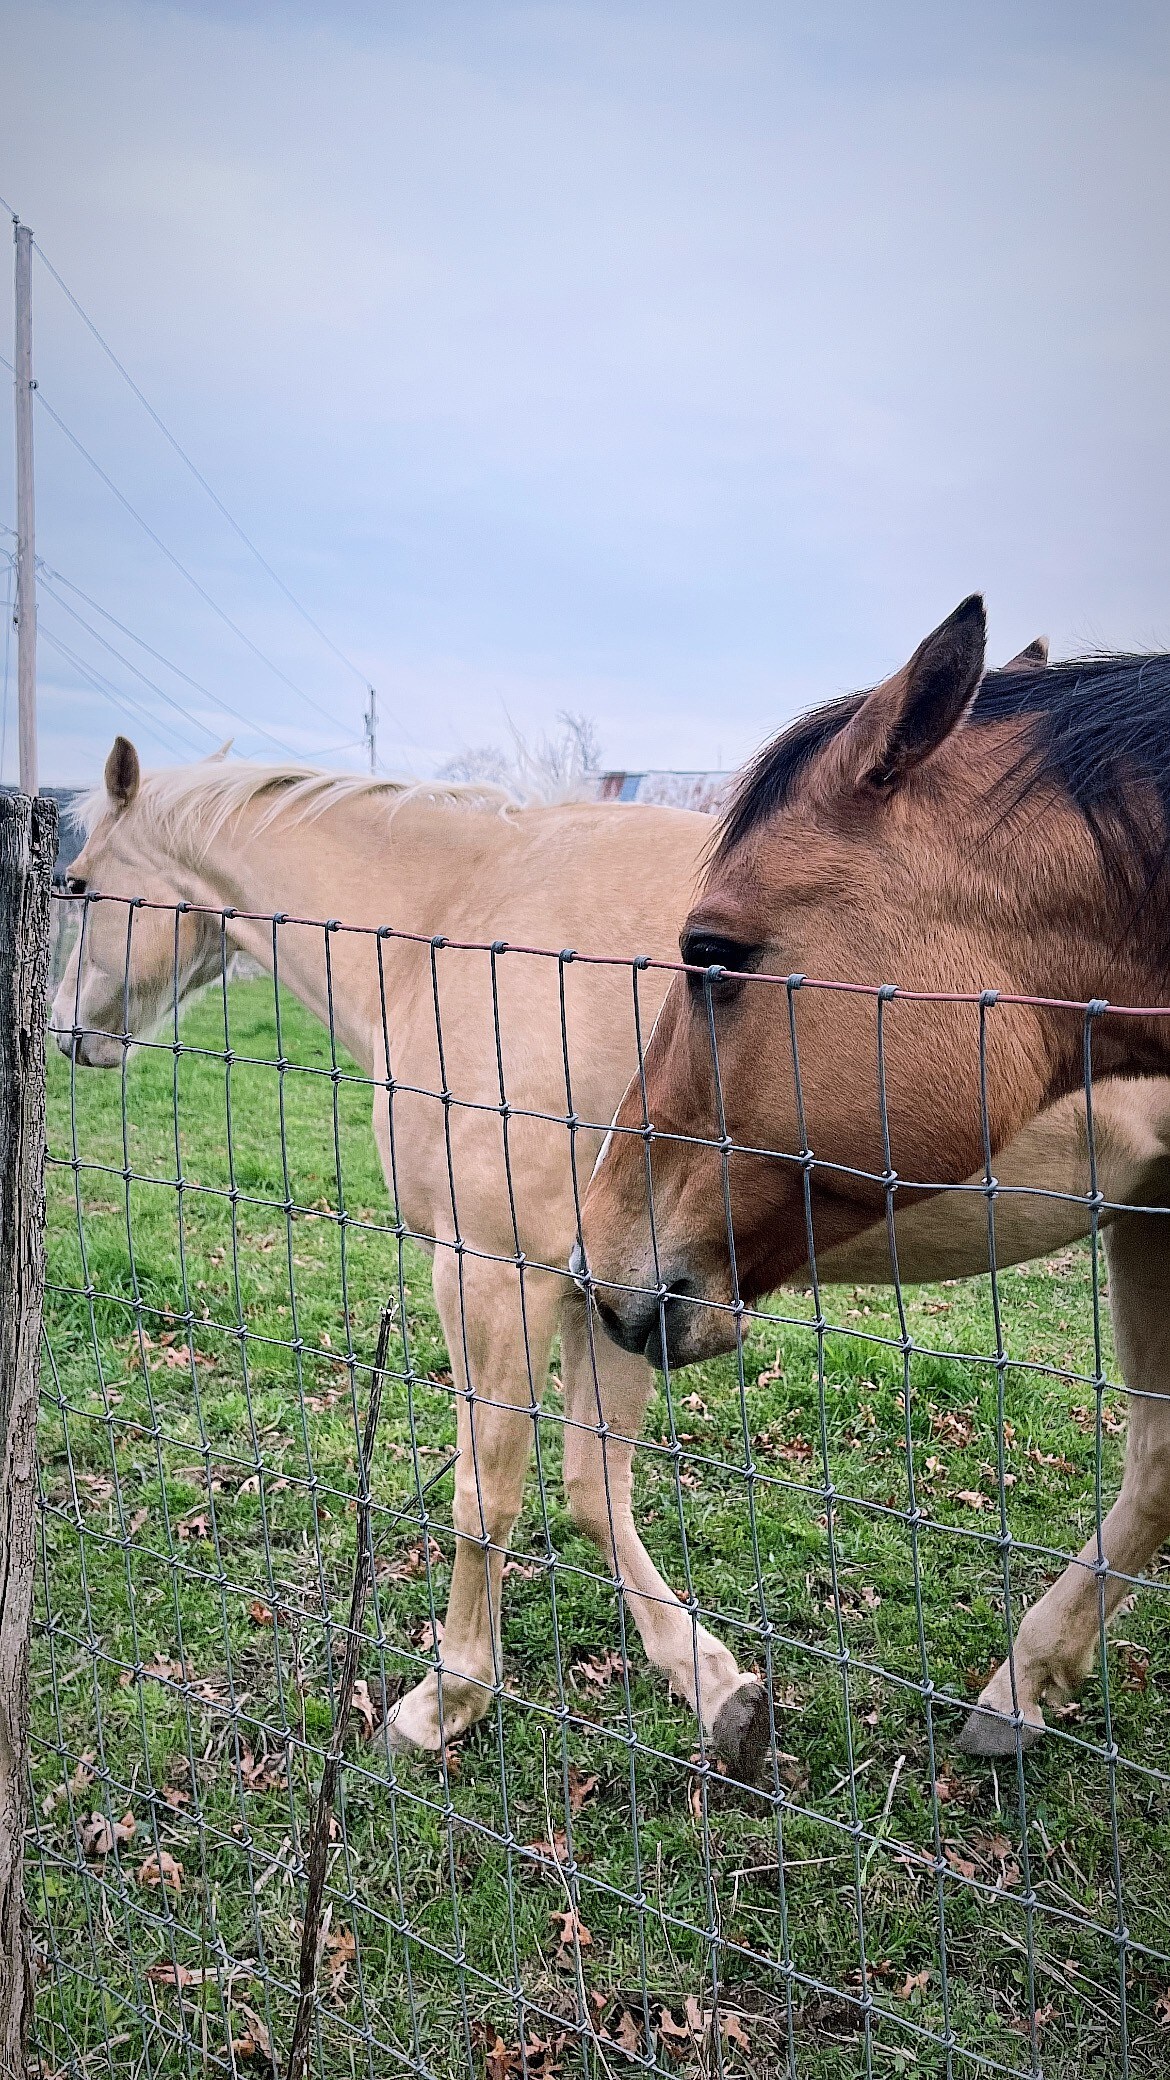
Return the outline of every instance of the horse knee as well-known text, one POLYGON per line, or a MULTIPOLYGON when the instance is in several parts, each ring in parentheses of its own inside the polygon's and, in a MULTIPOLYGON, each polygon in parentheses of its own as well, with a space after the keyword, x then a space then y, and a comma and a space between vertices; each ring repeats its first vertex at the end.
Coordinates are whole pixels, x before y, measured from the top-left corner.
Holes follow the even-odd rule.
POLYGON ((565 1483, 566 1499, 572 1521, 577 1529, 596 1541, 608 1530, 608 1516, 604 1485, 598 1473, 587 1475, 583 1472, 566 1474, 565 1483))
POLYGON ((565 1478, 566 1500, 574 1525, 597 1545, 607 1549, 613 1545, 619 1518, 629 1513, 629 1481, 618 1478, 616 1472, 608 1477, 599 1457, 595 1464, 567 1471, 565 1478))

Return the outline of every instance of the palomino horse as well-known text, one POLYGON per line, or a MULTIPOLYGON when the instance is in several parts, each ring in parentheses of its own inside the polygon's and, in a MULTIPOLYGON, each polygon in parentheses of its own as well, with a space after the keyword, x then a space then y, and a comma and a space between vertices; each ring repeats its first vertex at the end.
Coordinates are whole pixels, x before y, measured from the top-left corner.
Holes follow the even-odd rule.
MULTIPOLYGON (((553 1336, 561 1328, 566 1482, 570 1508, 621 1582, 650 1659, 691 1703, 734 1775, 750 1776, 769 1732, 769 1700, 663 1581, 636 1532, 631 1507, 633 1454, 653 1376, 645 1359, 592 1336, 584 1302, 563 1267, 577 1236, 577 1195, 638 1059, 629 968, 430 948, 429 937, 667 955, 694 888, 711 821, 682 811, 580 803, 519 809, 491 791, 404 789, 387 783, 216 760, 142 777, 132 745, 117 740, 102 787, 85 807, 88 838, 73 868, 78 893, 208 907, 215 915, 135 909, 113 901, 86 903, 83 932, 53 1009, 60 1045, 94 1067, 121 1064, 128 1035, 145 1035, 183 994, 219 973, 221 936, 272 968, 273 910, 420 935, 421 940, 333 931, 326 973, 321 928, 279 925, 281 981, 324 1020, 374 1082, 374 1133, 401 1222, 433 1252, 433 1286, 457 1385, 456 1548, 439 1674, 429 1673, 396 1708, 390 1735, 403 1747, 435 1748, 484 1716, 500 1686, 501 1571, 523 1487, 553 1336), (572 1075, 572 1130, 565 1082, 562 993, 572 1075), (512 1117, 501 1121, 501 1077, 512 1117)), ((1005 1199, 996 1252, 1005 1264, 1049 1251, 1085 1232, 1088 1180, 1083 1112, 1067 1102, 1031 1126, 999 1165, 1002 1178, 1065 1196, 1005 1199)), ((1098 1161, 1111 1201, 1144 1199, 1170 1092, 1156 1084, 1102 1087, 1096 1105, 1098 1161)), ((896 1216, 903 1277, 975 1274, 988 1264, 983 1202, 960 1196, 896 1216)), ((861 1236, 830 1268, 842 1280, 891 1275, 885 1228, 861 1236)), ((668 978, 652 968, 637 975, 646 1024, 658 1013, 668 978)))
MULTIPOLYGON (((680 943, 691 974, 676 978, 585 1198, 583 1256, 605 1325, 624 1348, 678 1365, 735 1345, 741 1308, 800 1271, 814 1246, 823 1278, 847 1261, 885 1206, 910 1202, 943 1232, 953 1218, 954 1197, 928 1194, 968 1178, 1021 1179, 1019 1136, 1029 1120, 1097 1075, 1141 1076, 1170 1070, 1170 1016, 1105 1016, 1100 997, 1136 1006, 1165 1003, 1170 976, 1170 893, 1165 872, 1170 763, 1165 725, 1170 658, 1108 658, 984 676, 984 610, 969 598, 888 682, 804 717, 757 756, 730 803, 680 943), (973 1001, 972 983, 1033 1002, 973 1001), (900 999, 880 983, 887 977, 934 1000, 900 999), (806 986, 809 975, 846 987, 806 986)), ((1010 1666, 988 1684, 964 1734, 970 1748, 1000 1752, 1043 1728, 1042 1700, 1067 1697, 1090 1667, 1099 1632, 1099 1574, 1107 1617, 1170 1530, 1170 1215, 1119 1212, 1106 1231, 1113 1324, 1131 1399, 1128 1461, 1122 1493, 1100 1531, 1020 1625, 1010 1666)), ((1132 1134, 1146 1145, 1141 1175, 1102 1161, 1093 1182, 1104 1202, 1170 1208, 1170 1121, 1163 1087, 1146 1081, 1113 1087, 1132 1134)), ((1009 1202, 990 1192, 996 1231, 1009 1202)))

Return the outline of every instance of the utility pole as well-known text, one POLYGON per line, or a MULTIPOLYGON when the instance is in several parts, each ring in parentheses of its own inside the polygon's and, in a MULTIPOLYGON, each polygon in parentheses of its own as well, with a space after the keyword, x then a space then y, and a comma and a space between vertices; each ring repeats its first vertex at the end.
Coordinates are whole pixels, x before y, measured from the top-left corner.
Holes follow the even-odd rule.
POLYGON ((376 690, 371 685, 368 690, 369 694, 369 704, 364 718, 365 738, 369 753, 369 767, 371 775, 377 774, 377 701, 376 690))
POLYGON ((33 448, 33 402, 31 292, 32 233, 29 226, 15 222, 15 444, 17 515, 17 586, 19 783, 23 793, 35 795, 38 790, 35 546, 33 448))

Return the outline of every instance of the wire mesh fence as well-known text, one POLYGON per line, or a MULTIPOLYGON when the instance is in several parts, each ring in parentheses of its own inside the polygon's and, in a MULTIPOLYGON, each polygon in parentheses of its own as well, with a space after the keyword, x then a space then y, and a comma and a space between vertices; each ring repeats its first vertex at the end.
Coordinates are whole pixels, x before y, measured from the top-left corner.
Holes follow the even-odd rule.
MULTIPOLYGON (((594 1162, 672 978, 667 966, 306 922, 81 895, 60 898, 74 952, 58 993, 49 1095, 48 1238, 29 1892, 39 1963, 37 2060, 49 2076, 256 2073, 351 2075, 867 2074, 1151 2075, 1164 2069, 1170 2011, 1166 1588, 1155 1554, 1169 1483, 1161 1364, 1165 1214, 1110 1168, 1146 1086, 1093 1086, 1088 1016, 1082 1103, 1060 1114, 1043 1174, 994 1172, 916 1203, 887 1140, 863 1247, 819 1253, 815 1118, 791 1147, 750 1151, 803 1179, 808 1258, 792 1286, 750 1306, 731 1293, 724 1351, 657 1372, 605 1335, 586 1261, 567 1271, 594 1162), (1103 1532, 1130 1416, 1137 1545, 1103 1532), (998 1680, 999 1715, 975 1756, 957 1745, 972 1705, 998 1680), (1049 1605, 1043 1738, 1036 1745, 1040 1591, 1067 1567, 1049 1605), (1070 1673, 1100 1651, 1079 1698, 1070 1673)), ((768 988, 798 1084, 802 979, 768 988)), ((898 1048, 897 999, 865 998, 883 1076, 898 1048)), ((977 1075, 989 1076, 988 1024, 1012 1009, 977 997, 967 1006, 977 1075)), ((653 1220, 655 1143, 678 1138, 646 1109, 635 1127, 653 1220)), ((700 1146, 726 1172, 740 1153, 719 1118, 700 1146)), ((669 1299, 660 1279, 642 1289, 657 1319, 669 1299)))

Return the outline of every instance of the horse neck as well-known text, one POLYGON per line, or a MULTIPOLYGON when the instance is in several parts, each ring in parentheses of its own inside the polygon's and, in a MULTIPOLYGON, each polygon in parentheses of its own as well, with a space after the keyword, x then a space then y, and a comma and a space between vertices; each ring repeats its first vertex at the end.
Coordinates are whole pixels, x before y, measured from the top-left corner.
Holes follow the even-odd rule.
POLYGON ((371 909, 366 848, 325 828, 333 820, 326 815, 306 825, 275 820, 259 831, 264 805, 249 803, 191 857, 178 856, 166 862, 188 900, 215 910, 235 910, 229 925, 230 940, 271 972, 278 968, 280 984, 321 1020, 364 1068, 373 1070, 380 1040, 370 1000, 371 942, 363 933, 323 932, 322 925, 330 919, 361 925, 371 909), (288 920, 273 928, 273 916, 288 920))
MULTIPOLYGON (((1170 926, 1164 893, 1156 888, 1139 908, 1131 894, 1121 897, 1104 883, 1086 879, 1062 916, 1054 914, 1024 948, 1018 962, 1023 993, 1072 1005, 1170 1006, 1170 965, 1162 953, 1170 940, 1170 926)), ((1087 1052, 1093 1076, 1170 1074, 1170 1016, 1145 1017, 1092 1015, 1087 1052)), ((1082 1087, 1086 1076, 1086 1014, 1075 1010, 1047 1009, 1040 1012, 1056 1087, 1069 1091, 1082 1087)))

